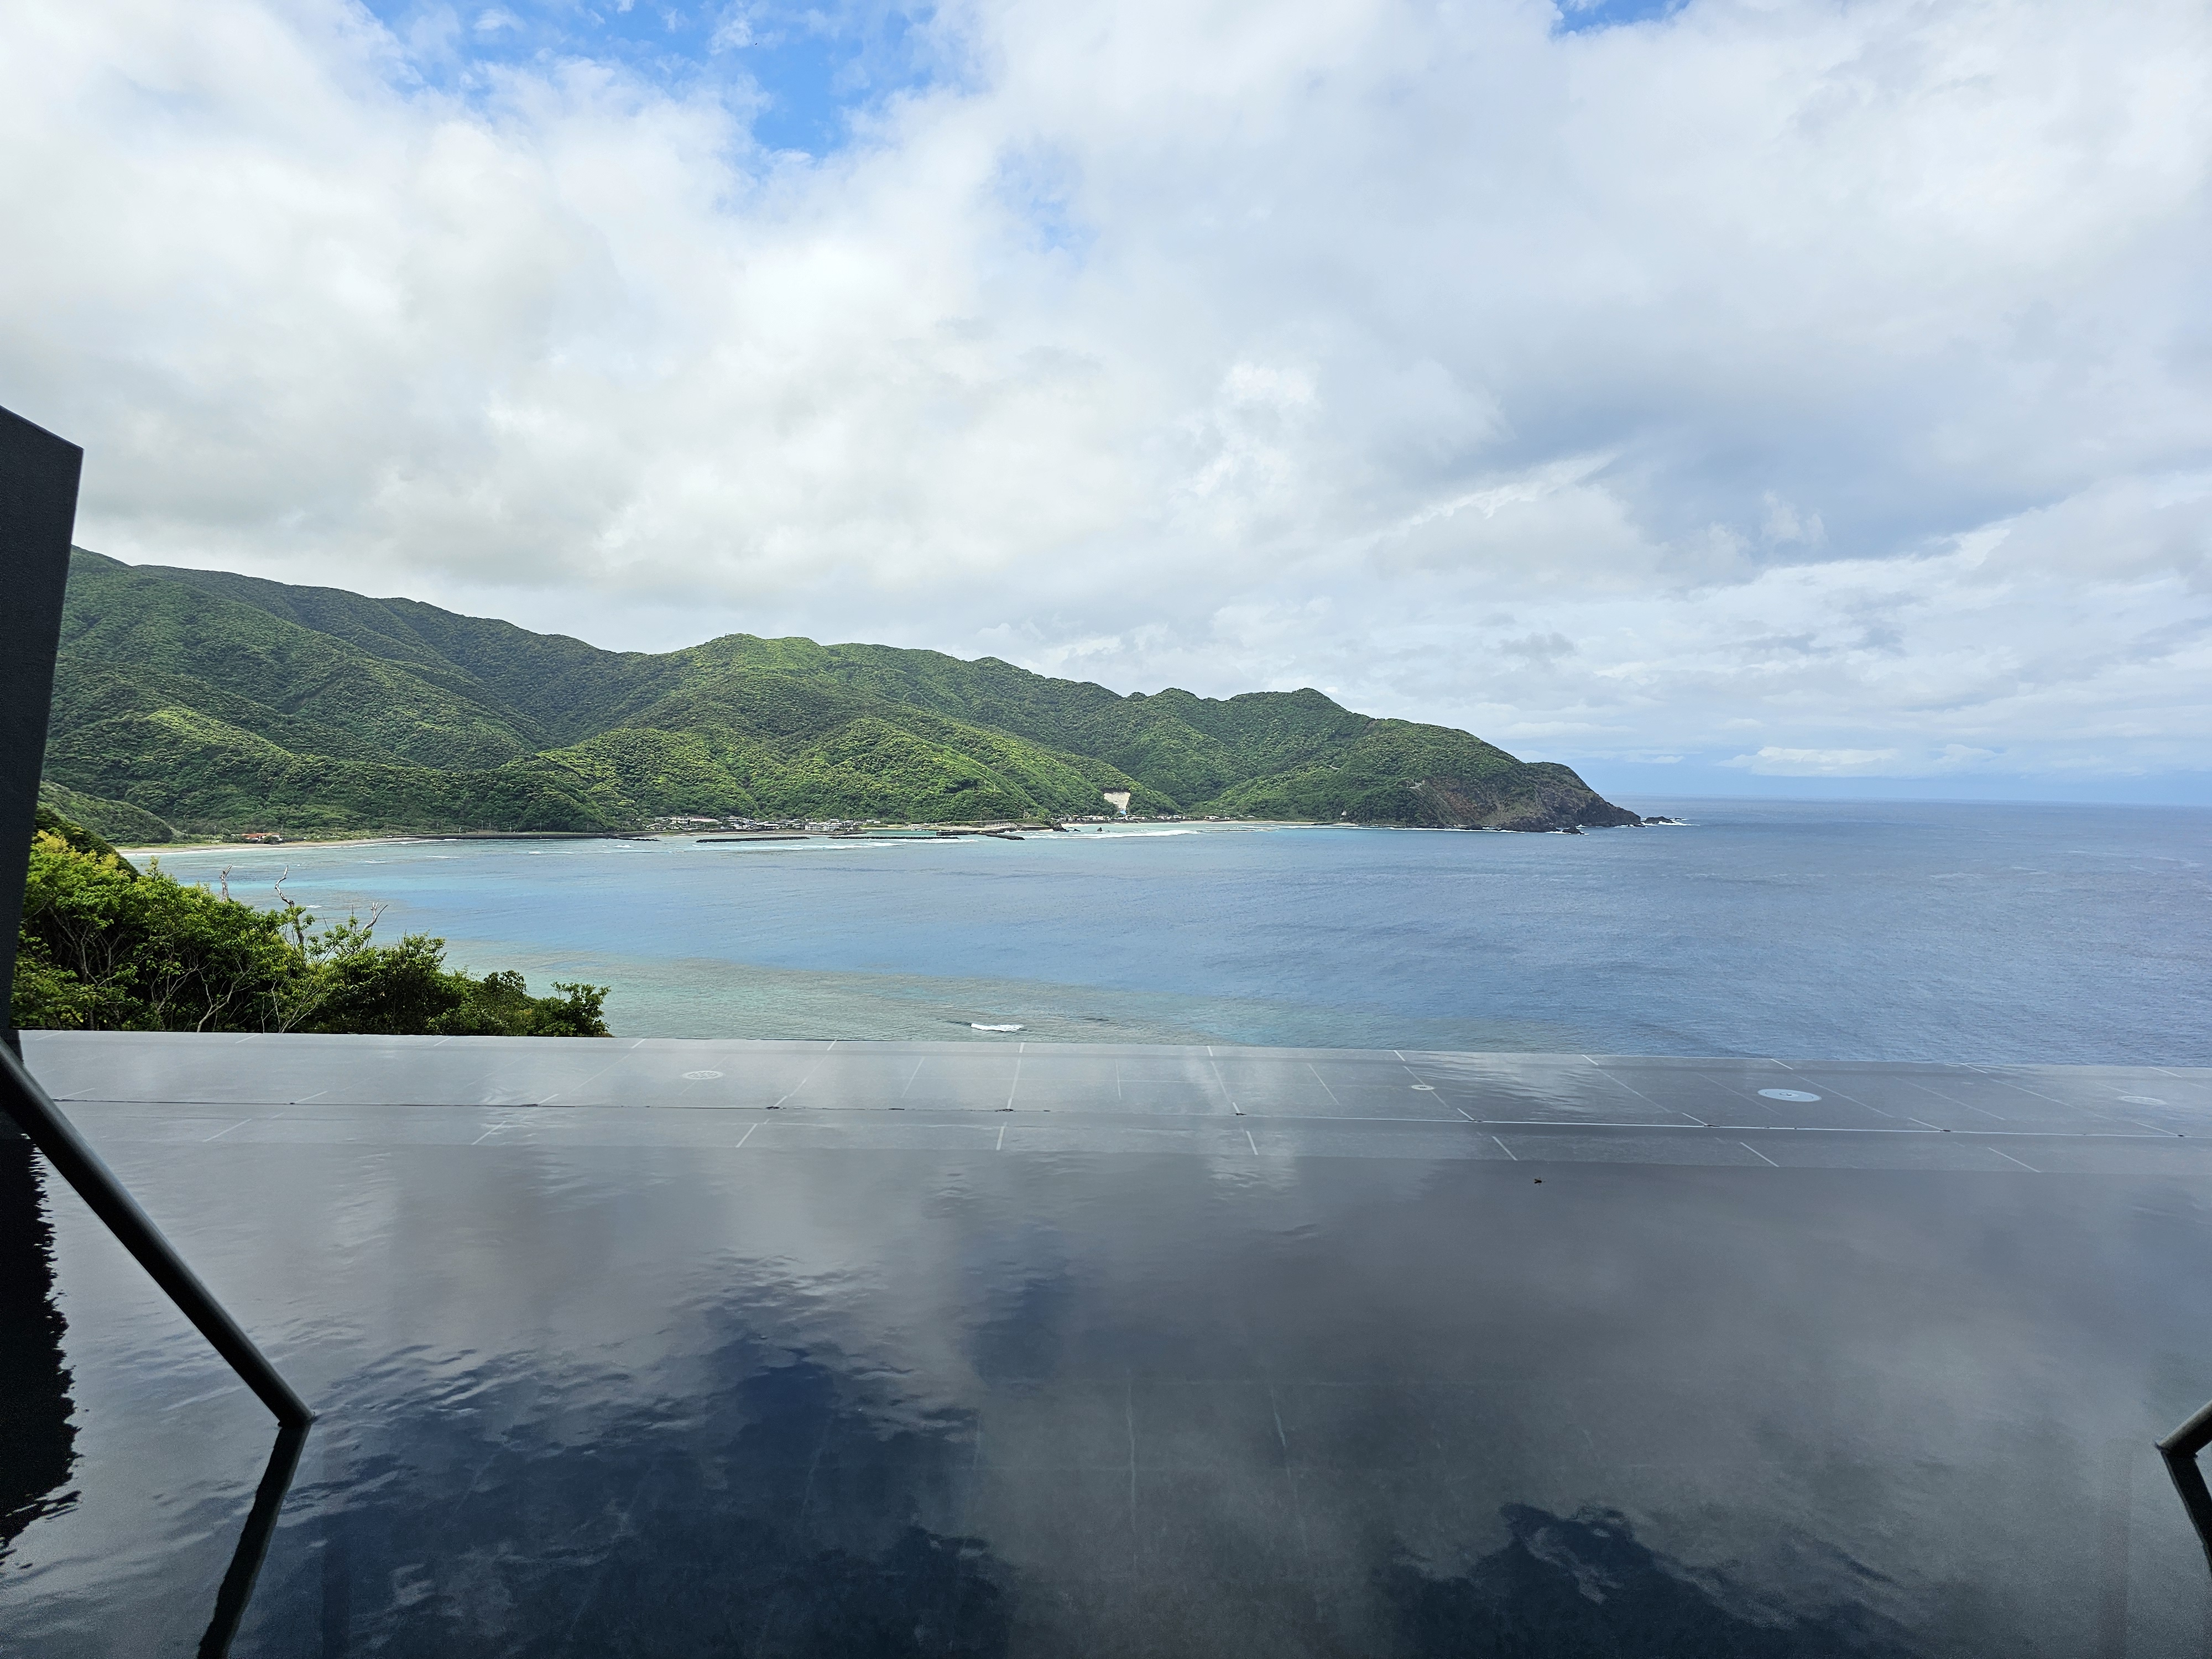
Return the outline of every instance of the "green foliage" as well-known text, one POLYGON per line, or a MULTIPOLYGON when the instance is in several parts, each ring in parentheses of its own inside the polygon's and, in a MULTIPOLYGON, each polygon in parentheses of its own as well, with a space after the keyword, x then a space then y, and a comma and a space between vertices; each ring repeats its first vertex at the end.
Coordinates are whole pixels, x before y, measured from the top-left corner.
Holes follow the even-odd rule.
POLYGON ((118 870, 134 879, 138 872, 108 842, 94 830, 65 818, 41 799, 35 810, 34 832, 57 838, 73 851, 95 859, 112 860, 118 870))
POLYGON ((667 696, 632 715, 628 725, 556 753, 596 784, 595 799, 629 801, 647 814, 719 811, 773 817, 816 817, 941 822, 969 822, 1097 811, 1104 788, 1128 788, 1144 810, 1173 811, 1175 803, 1101 762, 1055 751, 1018 737, 781 673, 741 667, 667 696))
MULTIPOLYGON (((81 552, 74 556, 60 647, 70 662, 118 675, 162 707, 183 706, 213 713, 224 725, 265 737, 287 749, 456 769, 492 769, 544 745, 532 725, 485 706, 470 678, 427 653, 398 662, 250 605, 208 593, 167 572, 138 569, 81 552)), ((58 687, 73 698, 76 674, 57 672, 58 687)))
POLYGON ((606 1036, 601 986, 556 983, 554 997, 532 998, 520 974, 498 971, 479 979, 443 965, 444 940, 415 934, 387 947, 374 943, 374 918, 323 921, 296 902, 266 910, 178 882, 153 866, 142 874, 89 832, 45 811, 31 849, 11 1014, 18 1028, 43 1029, 606 1036))
POLYGON ((1206 700, 1174 688, 1149 697, 1036 675, 992 658, 971 662, 931 652, 736 635, 667 654, 615 653, 421 605, 210 572, 132 568, 79 550, 74 559, 47 763, 54 783, 194 832, 480 830, 605 830, 672 812, 954 822, 1098 812, 1103 791, 1128 789, 1133 811, 1407 823, 1485 823, 1538 828, 1627 820, 1565 768, 1528 766, 1465 732, 1360 716, 1312 689, 1206 700))
POLYGON ((1328 759, 1233 787, 1209 805, 1209 811, 1258 817, 1342 817, 1354 822, 1544 830, 1569 824, 1607 825, 1632 822, 1635 816, 1597 799, 1568 768, 1522 763, 1468 733, 1397 720, 1379 720, 1328 759))
MULTIPOLYGON (((174 828, 154 814, 125 802, 105 799, 49 781, 42 781, 38 799, 42 813, 52 813, 56 823, 69 822, 110 842, 139 845, 166 843, 175 838, 174 828)), ((40 828, 52 828, 42 815, 40 828)))
POLYGON ((56 780, 88 793, 109 796, 192 830, 271 830, 306 834, 357 830, 522 829, 602 830, 616 820, 581 797, 573 781, 531 757, 491 771, 453 771, 294 751, 189 708, 167 708, 155 714, 131 715, 50 734, 46 767, 56 780))

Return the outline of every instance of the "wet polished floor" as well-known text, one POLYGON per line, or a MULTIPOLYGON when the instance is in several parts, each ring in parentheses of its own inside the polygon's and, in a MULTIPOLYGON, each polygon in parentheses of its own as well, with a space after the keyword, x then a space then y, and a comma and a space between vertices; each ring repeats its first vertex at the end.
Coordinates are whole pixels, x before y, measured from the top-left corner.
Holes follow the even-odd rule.
MULTIPOLYGON (((2203 1652, 2212 1580, 2149 1443, 2212 1395, 2212 1275, 2206 1274, 2212 1073, 2148 1068, 2011 1068, 1194 1048, 26 1036, 31 1066, 322 1416, 305 1445, 250 1601, 217 1602, 270 1446, 268 1419, 64 1188, 44 1182, 52 1237, 9 1233, 0 1649, 32 1655, 188 1653, 234 1613, 239 1655, 2145 1655, 2203 1652)), ((3 1149, 17 1218, 27 1158, 3 1149)))

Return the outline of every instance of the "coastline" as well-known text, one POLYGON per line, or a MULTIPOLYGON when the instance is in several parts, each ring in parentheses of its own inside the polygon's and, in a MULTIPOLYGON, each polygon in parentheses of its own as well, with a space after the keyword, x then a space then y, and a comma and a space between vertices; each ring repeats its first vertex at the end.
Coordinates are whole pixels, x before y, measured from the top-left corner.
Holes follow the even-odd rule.
MULTIPOLYGON (((521 831, 482 830, 299 837, 271 842, 246 842, 221 838, 184 839, 149 845, 118 846, 116 851, 132 860, 157 859, 167 854, 228 849, 242 854, 311 848, 358 848, 458 842, 481 843, 627 842, 687 842, 692 844, 800 842, 850 840, 933 843, 939 840, 1018 837, 1024 834, 1127 834, 1133 832, 1244 832, 1304 829, 1449 835, 1483 834, 1589 834, 1593 830, 1512 830, 1486 826, 1370 823, 1311 819, 1133 819, 1070 823, 1054 827, 921 823, 874 826, 867 830, 839 835, 826 831, 521 831)), ((1608 828, 1692 827, 1685 819, 1656 816, 1635 825, 1603 826, 1608 828)))
MULTIPOLYGON (((348 848, 447 842, 501 843, 539 842, 687 842, 694 844, 753 840, 814 841, 861 839, 933 841, 941 833, 945 839, 985 837, 1004 831, 972 824, 915 823, 880 826, 882 833, 839 836, 825 831, 775 832, 613 831, 433 831, 289 837, 278 842, 245 842, 222 837, 182 838, 162 843, 116 847, 118 852, 132 860, 185 851, 234 850, 242 853, 273 852, 298 848, 348 848)), ((1045 834, 1133 830, 1254 830, 1293 828, 1394 828, 1401 826, 1365 826, 1307 820, 1130 820, 1118 823, 1071 823, 1033 832, 1045 834)))

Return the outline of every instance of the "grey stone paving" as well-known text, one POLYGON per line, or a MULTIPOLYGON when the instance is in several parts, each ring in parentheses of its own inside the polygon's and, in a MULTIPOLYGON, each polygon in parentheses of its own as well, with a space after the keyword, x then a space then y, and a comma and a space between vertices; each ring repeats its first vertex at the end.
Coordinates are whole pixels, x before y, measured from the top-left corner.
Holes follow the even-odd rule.
POLYGON ((828 1148, 991 1153, 1184 1152, 1208 1157, 1439 1158, 2095 1174, 2182 1172, 2212 1153, 2212 1071, 2155 1067, 1928 1065, 1746 1059, 1092 1045, 391 1038, 26 1033, 27 1058, 44 1085, 100 1139, 187 1142, 741 1146, 759 1153, 828 1148))

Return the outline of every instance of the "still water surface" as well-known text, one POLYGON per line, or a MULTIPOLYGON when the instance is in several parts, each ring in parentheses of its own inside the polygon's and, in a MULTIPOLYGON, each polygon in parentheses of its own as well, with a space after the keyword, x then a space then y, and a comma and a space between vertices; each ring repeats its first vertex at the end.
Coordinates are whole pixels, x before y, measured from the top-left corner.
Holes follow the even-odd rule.
POLYGON ((1690 828, 1593 832, 1578 837, 1324 829, 1133 829, 943 843, 447 842, 169 852, 163 867, 263 902, 283 871, 288 894, 322 906, 388 904, 381 933, 434 932, 468 964, 610 984, 612 1027, 631 1036, 1006 1040, 974 1026, 1019 1024, 1019 1039, 2063 1062, 2212 1062, 2201 995, 2212 954, 2212 811, 2185 808, 1709 802, 1639 804, 1692 819, 1690 828))
MULTIPOLYGON (((1017 1149, 1017 1137, 908 1116, 588 1108, 550 1111, 76 1106, 105 1152, 319 1411, 234 1650, 236 1659, 383 1654, 478 1659, 552 1656, 1315 1659, 2050 1659, 2202 1653, 2208 1606, 2205 1566, 2149 1443, 2212 1389, 2203 1157, 2172 1137, 2128 1142, 2136 1174, 2055 1175, 1959 1144, 1953 1170, 1593 1162, 1561 1136, 1407 1158, 1382 1124, 1331 1157, 1276 1152, 1267 1119, 1193 1152, 1017 1149)), ((31 1508, 0 1521, 0 1649, 35 1659, 164 1659, 198 1652, 270 1440, 269 1419, 66 1192, 48 1187, 54 1238, 15 1241, 7 1282, 29 1292, 9 1344, 8 1477, 31 1508)), ((0 1183, 19 1200, 27 1176, 19 1146, 0 1143, 0 1183)), ((1887 1157, 1864 1139, 1824 1141, 1814 1156, 1887 1157)))

